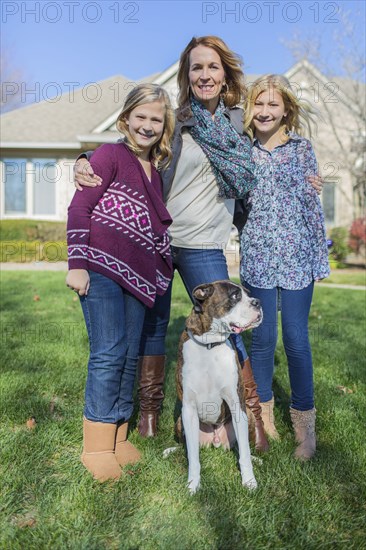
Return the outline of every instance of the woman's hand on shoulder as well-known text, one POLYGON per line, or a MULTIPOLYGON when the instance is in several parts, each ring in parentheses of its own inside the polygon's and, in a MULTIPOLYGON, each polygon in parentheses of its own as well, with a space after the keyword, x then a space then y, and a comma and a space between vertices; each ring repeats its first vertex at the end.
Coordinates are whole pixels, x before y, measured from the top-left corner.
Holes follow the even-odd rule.
POLYGON ((319 196, 321 194, 324 183, 324 182, 321 176, 319 175, 313 175, 308 177, 308 180, 312 186, 316 191, 319 196))
POLYGON ((95 187, 102 184, 102 179, 94 173, 92 166, 86 158, 81 158, 75 163, 74 168, 74 184, 77 190, 82 191, 84 186, 89 187, 95 187))
POLYGON ((72 290, 79 294, 79 296, 87 295, 89 290, 90 284, 90 279, 88 271, 83 269, 71 269, 68 273, 66 279, 66 285, 72 290))

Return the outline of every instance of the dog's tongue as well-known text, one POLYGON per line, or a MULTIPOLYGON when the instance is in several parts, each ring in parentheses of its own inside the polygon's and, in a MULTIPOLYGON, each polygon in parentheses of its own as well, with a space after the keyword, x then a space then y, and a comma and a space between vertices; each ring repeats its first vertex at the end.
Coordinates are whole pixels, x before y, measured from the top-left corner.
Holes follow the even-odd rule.
POLYGON ((245 329, 246 328, 235 325, 231 325, 230 327, 232 331, 233 332, 237 334, 239 334, 245 330, 245 329))

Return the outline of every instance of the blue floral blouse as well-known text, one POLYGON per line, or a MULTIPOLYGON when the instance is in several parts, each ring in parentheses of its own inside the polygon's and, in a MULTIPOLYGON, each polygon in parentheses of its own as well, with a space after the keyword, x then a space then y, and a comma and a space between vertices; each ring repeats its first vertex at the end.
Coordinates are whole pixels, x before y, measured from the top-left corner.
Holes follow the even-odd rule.
POLYGON ((279 287, 291 290, 297 290, 307 287, 314 279, 323 279, 330 274, 323 212, 318 195, 306 178, 318 173, 316 158, 310 141, 290 132, 290 139, 286 143, 268 151, 255 139, 252 152, 255 163, 258 181, 256 188, 248 193, 249 216, 240 236, 241 254, 240 275, 242 281, 259 288, 270 288, 279 287))

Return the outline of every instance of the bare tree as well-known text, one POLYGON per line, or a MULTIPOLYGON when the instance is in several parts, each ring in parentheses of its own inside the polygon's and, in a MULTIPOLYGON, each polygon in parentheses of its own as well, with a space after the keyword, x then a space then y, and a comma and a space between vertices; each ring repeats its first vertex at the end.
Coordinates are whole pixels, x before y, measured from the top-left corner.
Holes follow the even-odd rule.
POLYGON ((1 114, 17 108, 22 105, 22 84, 24 81, 24 73, 21 69, 17 68, 13 61, 14 57, 11 52, 10 48, 2 46, 1 50, 0 65, 1 84, 0 105, 1 114))
MULTIPOLYGON (((337 159, 337 165, 349 173, 353 188, 351 198, 340 187, 339 191, 344 194, 346 200, 353 200, 353 217, 361 217, 364 213, 366 190, 366 144, 365 77, 365 35, 357 30, 357 25, 350 20, 350 13, 341 9, 338 11, 339 23, 333 35, 334 46, 330 55, 323 55, 326 48, 322 47, 323 38, 321 32, 317 35, 302 35, 295 32, 290 40, 283 40, 284 45, 288 48, 297 63, 306 60, 316 67, 325 78, 312 89, 312 99, 317 103, 328 133, 331 139, 323 138, 319 140, 320 148, 327 154, 337 159), (349 136, 345 143, 345 134, 349 136)), ((353 21, 362 21, 362 15, 353 14, 353 21)))

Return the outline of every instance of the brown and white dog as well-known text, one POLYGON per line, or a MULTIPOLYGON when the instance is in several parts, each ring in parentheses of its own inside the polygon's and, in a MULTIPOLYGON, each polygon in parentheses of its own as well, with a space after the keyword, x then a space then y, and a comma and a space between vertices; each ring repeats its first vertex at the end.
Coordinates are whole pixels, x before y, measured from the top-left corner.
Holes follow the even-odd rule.
MULTIPOLYGON (((231 447, 236 440, 238 444, 239 454, 239 462, 243 485, 253 490, 257 485, 253 472, 249 445, 248 422, 245 410, 244 389, 239 361, 229 337, 234 333, 238 334, 248 329, 258 326, 262 320, 262 312, 259 300, 250 297, 244 288, 228 280, 198 286, 193 290, 194 307, 186 322, 186 330, 181 335, 176 377, 178 398, 182 401, 182 420, 189 464, 188 487, 192 494, 196 492, 200 484, 200 472, 199 447, 211 442, 216 446, 231 447)), ((180 418, 176 430, 181 431, 180 418)))

